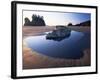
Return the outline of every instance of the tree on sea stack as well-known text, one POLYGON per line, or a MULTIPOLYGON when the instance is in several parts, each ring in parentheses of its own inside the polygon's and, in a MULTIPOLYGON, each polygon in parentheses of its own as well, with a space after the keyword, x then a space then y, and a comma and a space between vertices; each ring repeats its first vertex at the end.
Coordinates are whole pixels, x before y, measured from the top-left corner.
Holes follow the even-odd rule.
POLYGON ((33 14, 32 17, 32 25, 35 26, 45 26, 45 22, 43 18, 43 16, 41 16, 33 14))
POLYGON ((45 26, 46 25, 44 19, 42 18, 44 17, 39 15, 33 14, 32 17, 32 21, 30 22, 27 18, 27 22, 25 19, 25 23, 24 26, 45 26))

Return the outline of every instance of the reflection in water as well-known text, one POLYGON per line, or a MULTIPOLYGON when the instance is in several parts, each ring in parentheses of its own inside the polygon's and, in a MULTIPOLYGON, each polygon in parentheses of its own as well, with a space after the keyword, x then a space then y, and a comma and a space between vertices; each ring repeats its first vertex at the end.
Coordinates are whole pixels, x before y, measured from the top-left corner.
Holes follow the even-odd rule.
POLYGON ((57 58, 72 59, 79 59, 84 56, 83 51, 84 49, 89 48, 90 48, 90 35, 89 33, 85 33, 73 31, 71 31, 70 35, 67 37, 63 38, 63 40, 56 39, 54 40, 46 39, 46 35, 33 36, 25 38, 25 40, 29 48, 30 48, 34 51, 36 51, 42 54, 53 57, 57 58))

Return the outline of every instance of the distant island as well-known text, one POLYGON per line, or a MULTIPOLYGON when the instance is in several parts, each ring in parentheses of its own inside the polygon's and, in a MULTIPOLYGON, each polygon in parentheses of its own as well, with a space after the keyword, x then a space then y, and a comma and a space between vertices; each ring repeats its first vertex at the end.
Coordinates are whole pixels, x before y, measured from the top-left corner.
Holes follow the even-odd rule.
POLYGON ((76 26, 91 26, 91 21, 89 20, 87 21, 85 21, 75 25, 76 26))

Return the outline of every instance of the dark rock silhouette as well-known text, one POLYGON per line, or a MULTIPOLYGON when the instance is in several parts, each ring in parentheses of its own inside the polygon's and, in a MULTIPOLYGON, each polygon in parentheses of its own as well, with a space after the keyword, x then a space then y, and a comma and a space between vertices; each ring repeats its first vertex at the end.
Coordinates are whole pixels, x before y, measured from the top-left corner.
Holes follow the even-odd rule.
POLYGON ((31 23, 30 21, 27 17, 23 20, 25 20, 25 22, 24 26, 28 26, 32 24, 31 23))
POLYGON ((91 26, 91 21, 89 20, 75 25, 76 26, 91 26))
POLYGON ((43 17, 44 16, 41 16, 33 14, 32 17, 32 21, 30 21, 26 16, 24 26, 45 26, 46 25, 44 20, 43 17))
POLYGON ((73 24, 71 23, 69 23, 68 26, 73 26, 73 24))

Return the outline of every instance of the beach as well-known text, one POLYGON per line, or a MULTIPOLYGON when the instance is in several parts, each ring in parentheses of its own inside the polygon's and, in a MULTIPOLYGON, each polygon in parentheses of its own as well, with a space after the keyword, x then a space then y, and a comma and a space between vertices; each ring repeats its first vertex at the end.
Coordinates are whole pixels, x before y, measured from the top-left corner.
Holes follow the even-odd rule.
MULTIPOLYGON (((25 26, 23 26, 23 32, 22 30, 23 34, 23 51, 22 49, 23 53, 23 69, 34 69, 45 68, 49 68, 64 67, 73 67, 86 66, 90 66, 91 64, 91 59, 90 55, 91 57, 91 52, 89 51, 92 51, 88 48, 83 51, 84 55, 82 58, 78 59, 65 59, 55 58, 44 55, 32 50, 33 49, 28 48, 27 44, 28 43, 24 42, 24 38, 28 37, 29 36, 35 36, 41 33, 51 31, 55 29, 54 25, 53 27, 49 26, 43 27, 44 26, 39 27, 25 26)), ((68 28, 72 28, 70 29, 81 32, 90 32, 90 28, 89 26, 85 27, 79 27, 78 27, 73 26, 68 28)))

